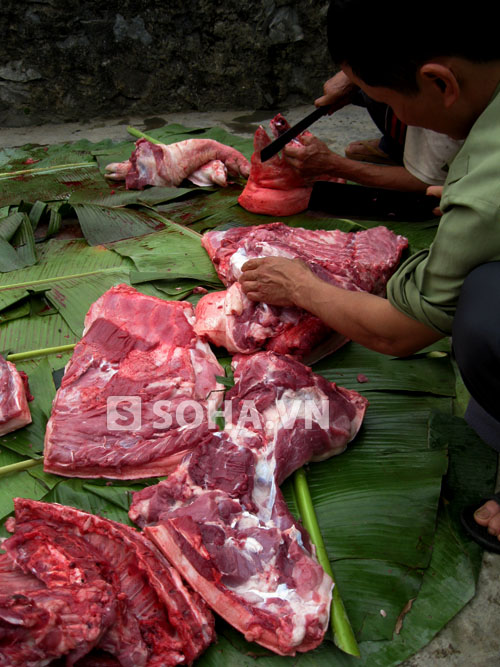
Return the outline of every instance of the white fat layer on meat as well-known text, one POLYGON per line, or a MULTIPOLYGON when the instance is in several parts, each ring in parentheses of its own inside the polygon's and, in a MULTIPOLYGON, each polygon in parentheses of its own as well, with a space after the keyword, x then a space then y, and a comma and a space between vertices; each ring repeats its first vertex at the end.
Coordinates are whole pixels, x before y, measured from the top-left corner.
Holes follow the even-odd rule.
MULTIPOLYGON (((242 272, 242 267, 245 263, 250 258, 247 254, 245 248, 241 247, 231 256, 229 263, 231 267, 233 276, 237 279, 241 276, 242 272)), ((263 254, 261 255, 252 255, 251 259, 262 258, 267 256, 263 254)))
POLYGON ((276 434, 277 428, 282 428, 289 429, 293 428, 295 420, 300 419, 308 420, 319 423, 322 428, 329 429, 329 402, 327 397, 321 390, 316 387, 308 387, 295 391, 288 389, 284 391, 274 405, 266 410, 263 415, 268 435, 276 434))
MULTIPOLYGON (((259 509, 259 517, 266 522, 270 521, 276 497, 275 471, 276 465, 276 461, 274 457, 268 458, 266 454, 258 460, 255 470, 255 478, 252 499, 259 509)), ((266 450, 265 454, 269 453, 266 450)))
POLYGON ((186 308, 182 311, 186 319, 191 326, 194 326, 196 318, 195 319, 194 309, 188 309, 186 308))
POLYGON ((247 537, 243 546, 244 550, 251 553, 260 553, 263 549, 262 545, 258 541, 257 539, 251 537, 247 537))
MULTIPOLYGON (((293 628, 291 644, 295 646, 302 642, 306 634, 306 623, 307 617, 316 616, 323 620, 324 613, 324 600, 319 596, 321 601, 317 603, 312 600, 305 601, 299 597, 295 589, 288 587, 284 582, 275 586, 275 578, 264 578, 257 573, 238 586, 228 586, 234 593, 243 597, 258 608, 262 608, 269 612, 272 608, 272 602, 268 601, 274 597, 288 602, 292 611, 291 615, 293 619, 293 628)), ((277 606, 276 614, 282 613, 282 608, 277 606)), ((269 569, 273 568, 273 564, 269 563, 269 569)))
POLYGON ((236 529, 241 531, 246 530, 250 528, 257 527, 261 524, 257 516, 253 514, 246 511, 244 511, 236 517, 234 517, 230 525, 231 529, 236 529))

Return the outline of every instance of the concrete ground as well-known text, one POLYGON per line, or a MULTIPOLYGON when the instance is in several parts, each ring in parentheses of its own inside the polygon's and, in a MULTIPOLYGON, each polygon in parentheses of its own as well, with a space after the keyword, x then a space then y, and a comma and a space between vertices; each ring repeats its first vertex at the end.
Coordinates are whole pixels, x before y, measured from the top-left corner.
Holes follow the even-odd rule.
MULTIPOLYGON (((405 667, 500 667, 500 555, 485 554, 476 596, 425 648, 402 664, 405 667)), ((267 127, 273 112, 255 111, 244 111, 165 113, 149 117, 137 117, 97 120, 87 123, 73 123, 45 125, 29 128, 0 128, 0 148, 15 147, 30 143, 43 145, 76 141, 86 139, 95 142, 108 138, 118 141, 130 140, 126 127, 130 125, 144 132, 171 123, 180 123, 189 127, 208 127, 219 126, 240 136, 251 137, 260 123, 267 127)), ((378 132, 364 109, 356 107, 348 107, 337 112, 334 116, 319 119, 311 128, 314 134, 327 143, 331 149, 343 155, 344 147, 351 141, 379 136, 378 132)), ((292 125, 314 109, 310 104, 287 109, 280 110, 292 125)))

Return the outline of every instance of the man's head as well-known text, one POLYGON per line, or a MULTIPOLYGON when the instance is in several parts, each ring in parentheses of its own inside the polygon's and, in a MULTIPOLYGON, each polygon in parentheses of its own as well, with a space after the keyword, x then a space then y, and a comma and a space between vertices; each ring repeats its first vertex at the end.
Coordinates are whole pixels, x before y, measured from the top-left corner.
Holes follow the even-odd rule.
POLYGON ((403 3, 399 0, 331 0, 328 15, 328 44, 332 59, 358 85, 371 97, 392 107, 396 115, 405 123, 428 128, 458 138, 464 138, 488 101, 500 80, 500 42, 495 34, 490 0, 477 0, 469 6, 466 14, 462 14, 459 0, 421 0, 403 3))
POLYGON ((329 52, 336 65, 348 65, 355 75, 369 85, 389 87, 407 93, 416 92, 418 88, 416 73, 422 64, 434 58, 452 56, 479 63, 500 60, 500 42, 491 0, 476 0, 466 6, 458 0, 422 0, 406 2, 399 0, 332 0, 328 11, 327 28, 329 52))

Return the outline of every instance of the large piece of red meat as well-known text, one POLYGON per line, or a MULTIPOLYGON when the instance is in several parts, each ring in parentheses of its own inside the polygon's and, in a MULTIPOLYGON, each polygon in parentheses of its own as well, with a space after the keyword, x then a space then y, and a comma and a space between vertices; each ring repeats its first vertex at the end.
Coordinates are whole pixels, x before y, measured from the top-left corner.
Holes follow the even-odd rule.
POLYGON ((180 185, 184 179, 188 179, 198 185, 207 185, 214 184, 227 186, 227 174, 245 177, 249 176, 250 166, 248 160, 236 149, 211 139, 190 139, 168 145, 152 143, 142 137, 136 143, 130 159, 124 162, 107 164, 105 176, 110 180, 125 181, 127 189, 142 189, 147 185, 166 186, 171 187, 180 185))
POLYGON ((290 655, 315 648, 323 639, 328 624, 332 582, 317 562, 308 535, 290 513, 279 488, 284 479, 307 461, 319 461, 343 451, 359 430, 368 402, 357 393, 339 387, 312 373, 309 368, 291 358, 268 352, 239 356, 233 360, 236 384, 227 394, 224 431, 208 433, 200 444, 165 481, 134 494, 130 515, 213 609, 244 634, 247 640, 255 641, 282 655, 290 655))
POLYGON ((30 410, 28 404, 28 400, 32 398, 29 392, 26 376, 18 371, 13 363, 8 361, 0 354, 0 436, 23 427, 32 422, 30 410))
POLYGON ((215 379, 225 374, 207 343, 201 341, 193 330, 194 312, 190 303, 169 301, 145 295, 126 285, 118 285, 110 289, 92 305, 86 317, 84 335, 76 347, 55 398, 46 431, 44 461, 46 471, 68 476, 121 478, 131 479, 165 475, 178 464, 187 451, 195 447, 204 428, 197 416, 200 409, 206 409, 208 399, 221 401, 223 388, 215 379))
POLYGON ((15 502, 15 520, 9 519, 6 526, 14 534, 2 544, 7 553, 0 558, 0 665, 4 667, 41 667, 62 656, 66 656, 66 665, 72 665, 96 647, 117 658, 122 667, 163 667, 191 663, 214 639, 213 616, 199 596, 186 588, 176 571, 149 540, 132 528, 70 507, 18 498, 15 502))
POLYGON ((334 285, 353 291, 364 291, 384 296, 386 283, 396 268, 408 243, 407 239, 381 226, 357 232, 343 232, 339 230, 310 230, 289 227, 280 221, 264 225, 234 228, 224 231, 208 231, 202 238, 202 245, 207 251, 221 280, 230 289, 205 295, 197 304, 195 330, 204 338, 217 345, 225 347, 231 352, 249 353, 262 348, 270 349, 280 353, 290 353, 301 358, 333 332, 316 317, 299 308, 285 308, 253 303, 244 295, 238 282, 243 264, 251 258, 273 256, 302 260, 322 279, 334 285))
MULTIPOLYGON (((305 210, 308 205, 312 189, 289 163, 284 155, 277 154, 265 162, 261 161, 260 154, 261 150, 272 142, 263 126, 259 126, 254 135, 254 150, 251 159, 250 175, 243 191, 238 199, 238 203, 247 210, 254 213, 271 215, 280 217, 295 214, 305 210)), ((269 121, 274 138, 278 137, 290 127, 283 115, 279 114, 269 121)), ((293 140, 301 144, 303 135, 308 133, 304 133, 293 140)))

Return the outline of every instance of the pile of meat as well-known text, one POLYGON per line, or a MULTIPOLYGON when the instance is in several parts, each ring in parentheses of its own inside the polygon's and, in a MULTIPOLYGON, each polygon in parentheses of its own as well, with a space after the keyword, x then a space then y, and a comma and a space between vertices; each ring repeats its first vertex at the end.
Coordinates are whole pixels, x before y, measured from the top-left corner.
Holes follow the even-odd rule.
POLYGON ((83 336, 74 351, 53 404, 52 413, 46 428, 44 460, 46 471, 65 476, 100 477, 131 479, 165 475, 176 467, 185 454, 198 444, 202 428, 197 417, 200 410, 207 412, 209 397, 216 406, 223 398, 223 386, 215 378, 225 374, 207 343, 202 341, 193 330, 194 318, 193 306, 186 302, 167 301, 142 294, 133 288, 123 284, 111 288, 92 305, 86 316, 83 336))
MULTIPOLYGON (((324 328, 317 318, 296 309, 279 309, 246 301, 238 282, 242 264, 250 257, 273 255, 303 258, 320 277, 345 288, 382 294, 407 242, 383 227, 352 234, 294 229, 276 224, 207 233, 202 241, 228 290, 201 298, 196 310, 187 302, 171 302, 142 294, 127 285, 114 286, 92 305, 86 317, 83 337, 75 350, 55 399, 45 441, 45 471, 67 476, 133 479, 169 475, 167 479, 134 494, 129 516, 143 532, 69 507, 21 499, 15 501, 15 516, 6 523, 12 535, 2 545, 7 554, 0 556, 0 667, 41 667, 64 655, 69 666, 98 649, 125 667, 189 664, 215 639, 211 608, 247 637, 285 657, 316 648, 323 640, 328 624, 333 583, 318 563, 309 536, 288 510, 280 489, 281 482, 302 465, 341 453, 360 430, 367 405, 366 398, 317 376, 298 360, 275 351, 304 351, 324 328), (233 357, 234 385, 223 399, 222 368, 205 339, 248 353, 233 357), (217 410, 224 419, 223 428, 215 423, 217 410)), ((4 362, 0 372, 13 372, 4 362)))
MULTIPOLYGON (((278 485, 306 461, 319 461, 342 452, 360 428, 368 401, 358 394, 334 385, 290 357, 263 352, 236 356, 233 361, 235 383, 224 404, 224 428, 217 430, 213 414, 207 413, 197 427, 196 440, 166 480, 135 494, 129 515, 144 529, 144 535, 119 524, 65 506, 16 499, 16 518, 7 522, 12 535, 2 546, 8 553, 0 558, 0 665, 39 667, 64 654, 69 666, 96 647, 116 657, 121 665, 133 667, 190 663, 213 639, 213 623, 205 603, 251 639, 285 656, 313 649, 322 642, 328 623, 333 582, 318 564, 308 535, 288 510, 278 485), (186 589, 168 560, 195 592, 186 589)), ((197 343, 186 350, 177 344, 179 329, 192 341, 193 336, 185 304, 162 302, 121 285, 108 291, 89 311, 86 334, 68 367, 67 378, 56 399, 48 433, 49 453, 46 469, 60 468, 64 474, 101 475, 99 455, 107 476, 135 478, 134 464, 140 472, 151 469, 150 453, 130 424, 117 434, 104 430, 104 415, 113 377, 118 391, 142 392, 154 410, 154 390, 161 396, 167 387, 173 396, 199 382, 202 397, 215 386, 218 367, 208 346, 197 343), (143 327, 134 337, 124 324, 128 322, 143 327), (161 305, 180 306, 179 310, 163 311, 161 305), (157 336, 168 343, 158 350, 157 336), (193 364, 199 371, 193 379, 193 364)), ((170 451, 186 453, 186 427, 171 432, 170 451)))
POLYGON ((1 544, 6 553, 0 556, 0 666, 5 667, 41 667, 62 656, 66 657, 66 665, 72 665, 94 649, 100 649, 116 659, 124 667, 164 667, 191 663, 215 638, 213 616, 199 595, 186 587, 177 572, 146 537, 132 528, 70 507, 15 498, 15 518, 8 519, 7 529, 14 534, 1 544))
POLYGON ((14 364, 6 360, 0 354, 0 436, 23 427, 31 423, 31 415, 28 402, 33 399, 30 393, 26 374, 17 370, 14 364))
POLYGON ((148 185, 177 187, 186 179, 200 186, 218 185, 227 186, 227 174, 248 178, 250 166, 245 156, 235 149, 212 139, 190 139, 168 145, 152 143, 142 137, 136 143, 130 159, 124 162, 107 164, 105 176, 110 180, 125 181, 127 189, 142 189, 148 185))
POLYGON ((328 624, 332 581, 317 562, 308 535, 289 512, 279 487, 287 476, 308 461, 318 461, 342 452, 359 430, 368 402, 358 394, 328 382, 297 361, 271 352, 262 352, 251 356, 236 356, 233 362, 235 385, 227 394, 224 431, 209 433, 164 482, 134 494, 130 514, 194 589, 200 593, 210 607, 244 634, 247 640, 257 642, 282 655, 290 655, 315 648, 322 641, 328 624))
MULTIPOLYGON (((207 251, 221 280, 229 288, 223 291, 207 294, 197 303, 195 330, 202 338, 225 348, 231 353, 251 353, 263 348, 302 358, 333 332, 316 317, 301 309, 289 307, 278 307, 250 301, 243 292, 238 281, 242 265, 250 258, 276 256, 303 260, 318 277, 334 285, 353 291, 364 291, 379 295, 384 295, 387 281, 397 267, 403 251, 408 245, 407 239, 381 226, 357 232, 310 230, 289 227, 279 222, 264 225, 232 228, 226 231, 208 231, 202 238, 202 245, 207 251)), ((340 339, 339 345, 347 339, 340 339)))

